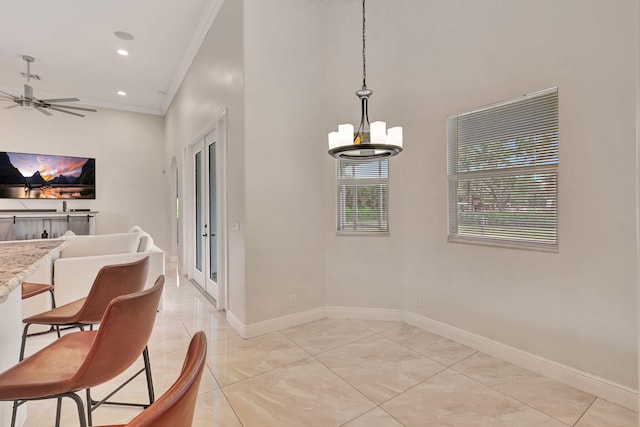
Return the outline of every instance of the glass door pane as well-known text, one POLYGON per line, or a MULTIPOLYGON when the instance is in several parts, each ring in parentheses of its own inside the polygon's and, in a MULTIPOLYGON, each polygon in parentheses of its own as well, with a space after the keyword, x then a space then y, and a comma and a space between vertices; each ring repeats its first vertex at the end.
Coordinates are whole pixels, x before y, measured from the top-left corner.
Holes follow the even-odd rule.
POLYGON ((201 172, 202 154, 199 150, 195 155, 195 165, 194 163, 195 179, 195 266, 198 271, 203 271, 203 239, 202 232, 203 228, 202 201, 202 191, 201 178, 202 170, 201 172))
POLYGON ((216 234, 217 230, 217 215, 216 210, 217 202, 216 179, 216 143, 214 142, 208 146, 209 158, 209 195, 209 227, 210 232, 209 253, 209 278, 215 282, 217 279, 217 238, 216 234))

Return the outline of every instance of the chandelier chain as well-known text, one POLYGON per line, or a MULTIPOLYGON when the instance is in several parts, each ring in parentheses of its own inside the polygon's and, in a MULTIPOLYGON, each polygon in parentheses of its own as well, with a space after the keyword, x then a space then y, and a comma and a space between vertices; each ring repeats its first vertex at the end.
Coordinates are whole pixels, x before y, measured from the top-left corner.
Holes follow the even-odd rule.
POLYGON ((363 89, 366 89, 366 39, 365 30, 366 24, 366 17, 365 0, 363 0, 362 3, 362 48, 363 70, 363 89))

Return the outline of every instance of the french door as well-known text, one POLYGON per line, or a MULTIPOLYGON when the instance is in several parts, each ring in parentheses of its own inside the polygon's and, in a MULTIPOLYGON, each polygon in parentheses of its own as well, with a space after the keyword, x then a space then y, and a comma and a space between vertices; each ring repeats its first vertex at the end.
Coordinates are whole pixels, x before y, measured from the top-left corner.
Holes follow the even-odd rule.
POLYGON ((208 294, 218 302, 219 298, 218 275, 218 228, 217 213, 218 209, 217 184, 217 146, 215 136, 216 134, 214 130, 192 146, 191 155, 193 178, 193 199, 194 225, 191 231, 193 235, 193 252, 194 256, 192 272, 192 279, 208 294))

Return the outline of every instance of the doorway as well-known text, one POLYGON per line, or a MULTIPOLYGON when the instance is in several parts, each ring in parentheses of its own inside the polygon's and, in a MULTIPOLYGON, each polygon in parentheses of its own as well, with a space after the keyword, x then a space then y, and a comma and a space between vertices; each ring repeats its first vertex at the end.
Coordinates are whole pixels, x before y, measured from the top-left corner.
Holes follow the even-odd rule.
POLYGON ((188 210, 186 230, 188 237, 185 241, 189 248, 188 275, 202 290, 216 301, 217 309, 221 310, 227 308, 226 291, 227 242, 226 237, 226 158, 225 154, 226 142, 226 115, 223 110, 214 124, 206 129, 189 147, 188 168, 190 176, 188 192, 189 196, 184 206, 188 210))
POLYGON ((191 160, 193 167, 193 187, 194 191, 193 206, 195 217, 195 225, 193 230, 194 246, 194 252, 193 279, 207 294, 217 301, 219 297, 217 278, 218 254, 217 241, 218 229, 216 208, 218 204, 216 184, 217 180, 216 150, 217 148, 216 131, 214 130, 192 146, 191 160))

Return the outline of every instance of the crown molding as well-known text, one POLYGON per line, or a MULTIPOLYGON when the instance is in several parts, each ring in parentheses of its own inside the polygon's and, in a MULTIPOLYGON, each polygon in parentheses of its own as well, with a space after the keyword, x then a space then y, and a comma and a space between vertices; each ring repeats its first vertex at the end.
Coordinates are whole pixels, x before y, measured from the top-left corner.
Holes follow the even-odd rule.
POLYGON ((198 52, 205 38, 213 24, 225 0, 212 0, 207 9, 203 14, 199 22, 196 27, 189 43, 185 50, 185 52, 179 67, 168 89, 166 98, 162 105, 160 114, 164 115, 167 111, 198 52))

